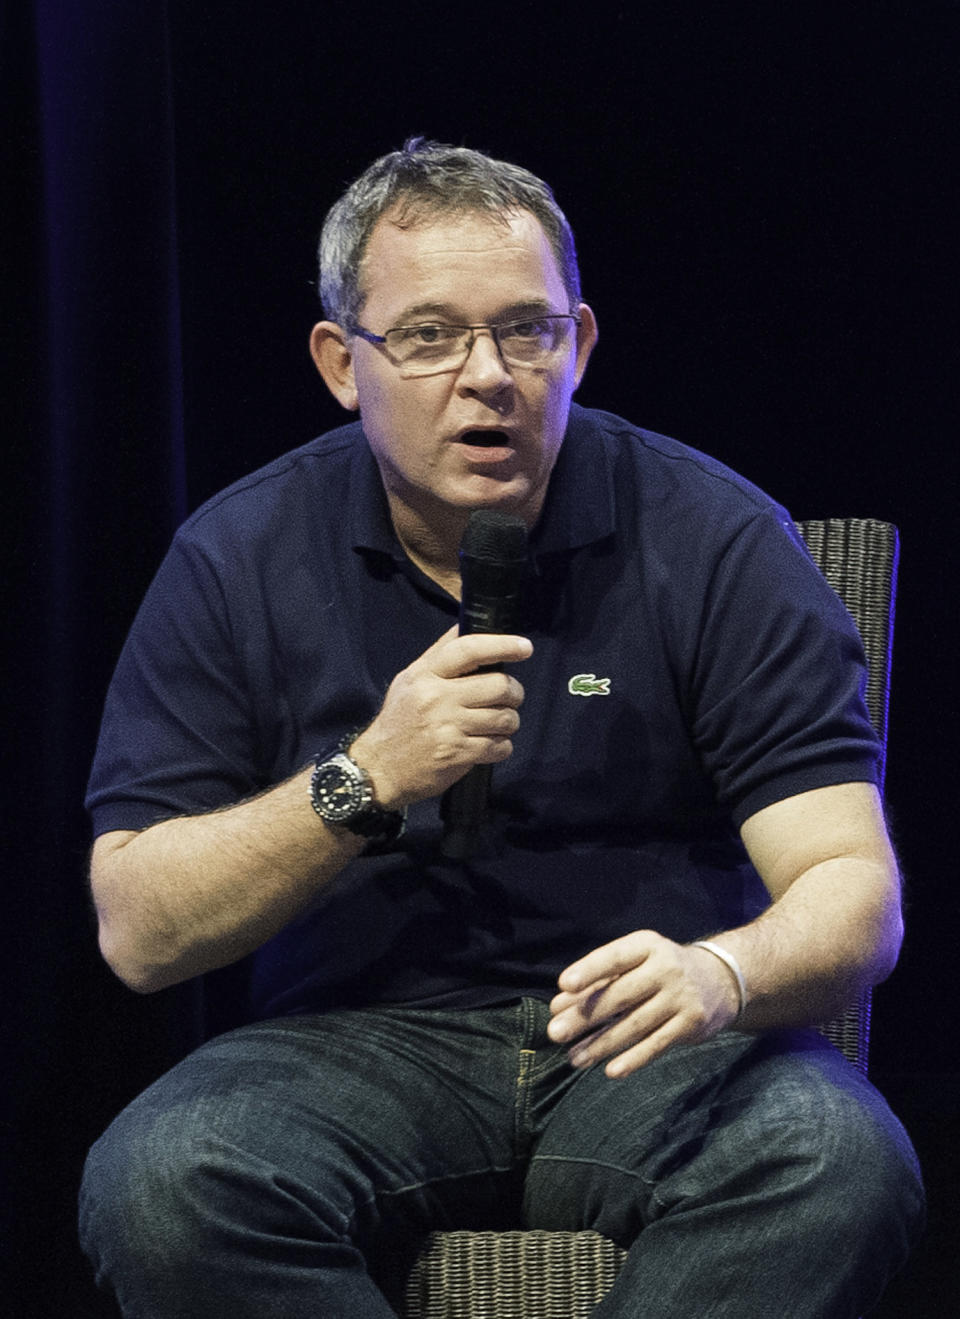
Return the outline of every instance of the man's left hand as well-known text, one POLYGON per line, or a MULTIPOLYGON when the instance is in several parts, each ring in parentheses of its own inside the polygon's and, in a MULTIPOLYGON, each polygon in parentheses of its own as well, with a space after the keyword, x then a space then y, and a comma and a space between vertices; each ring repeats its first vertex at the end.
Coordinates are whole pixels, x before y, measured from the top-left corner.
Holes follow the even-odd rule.
POLYGON ((553 1018, 547 1032, 556 1043, 570 1043, 570 1062, 580 1068, 608 1059, 606 1071, 610 1077, 626 1077, 677 1043, 702 1042, 728 1026, 737 1016, 740 998, 733 977, 718 959, 705 949, 676 943, 652 931, 636 931, 597 949, 567 968, 559 978, 560 993, 550 1002, 553 1018))

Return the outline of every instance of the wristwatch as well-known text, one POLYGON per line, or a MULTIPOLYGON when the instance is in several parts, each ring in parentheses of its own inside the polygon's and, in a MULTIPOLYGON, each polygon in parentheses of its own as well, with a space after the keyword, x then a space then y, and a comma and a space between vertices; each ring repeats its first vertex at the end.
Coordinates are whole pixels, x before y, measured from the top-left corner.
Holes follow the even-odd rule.
POLYGON ((331 753, 322 753, 316 757, 310 785, 311 804, 316 813, 329 824, 342 827, 366 839, 368 851, 386 848, 403 834, 407 811, 388 811, 376 804, 369 776, 342 748, 331 753))

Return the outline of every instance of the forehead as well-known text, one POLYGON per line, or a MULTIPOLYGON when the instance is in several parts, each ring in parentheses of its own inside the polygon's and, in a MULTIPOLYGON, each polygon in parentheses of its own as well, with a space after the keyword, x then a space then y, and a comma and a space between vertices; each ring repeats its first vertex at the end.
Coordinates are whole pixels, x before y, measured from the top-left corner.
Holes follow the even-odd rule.
POLYGON ((361 286, 364 296, 364 314, 369 320, 378 315, 391 319, 414 310, 427 311, 431 308, 471 320, 491 315, 509 305, 540 304, 565 311, 567 298, 559 268, 543 228, 531 213, 520 210, 495 216, 481 213, 432 217, 401 228, 393 211, 379 219, 370 237, 361 266, 361 286))

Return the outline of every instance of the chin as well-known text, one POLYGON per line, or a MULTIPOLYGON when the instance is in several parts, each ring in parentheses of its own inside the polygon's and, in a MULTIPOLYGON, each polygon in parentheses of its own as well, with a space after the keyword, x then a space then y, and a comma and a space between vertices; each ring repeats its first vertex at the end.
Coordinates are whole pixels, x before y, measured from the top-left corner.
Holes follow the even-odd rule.
POLYGON ((451 491, 448 501, 452 506, 470 511, 480 508, 494 508, 524 516, 531 510, 538 512, 542 505, 544 492, 534 491, 528 481, 519 482, 515 480, 502 482, 487 478, 479 478, 466 483, 455 491, 451 491))

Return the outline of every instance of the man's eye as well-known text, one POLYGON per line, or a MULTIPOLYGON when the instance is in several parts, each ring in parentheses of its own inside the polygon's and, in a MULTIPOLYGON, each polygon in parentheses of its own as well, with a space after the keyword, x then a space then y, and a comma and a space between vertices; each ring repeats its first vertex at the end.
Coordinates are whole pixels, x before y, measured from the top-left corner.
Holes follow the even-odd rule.
POLYGON ((414 346, 431 346, 447 342, 457 337, 459 332, 453 327, 448 326, 423 324, 409 327, 405 327, 402 333, 402 343, 414 346))
POLYGON ((505 337, 509 339, 533 339, 541 337, 548 329, 548 323, 542 320, 531 320, 513 323, 504 327, 500 334, 501 338, 505 337))

